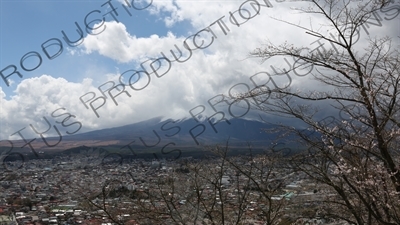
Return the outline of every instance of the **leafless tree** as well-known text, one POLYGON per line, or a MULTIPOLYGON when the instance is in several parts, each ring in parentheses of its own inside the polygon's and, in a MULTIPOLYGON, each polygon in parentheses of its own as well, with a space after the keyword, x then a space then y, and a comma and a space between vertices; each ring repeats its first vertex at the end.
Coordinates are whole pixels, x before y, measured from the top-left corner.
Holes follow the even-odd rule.
POLYGON ((274 199, 273 196, 283 195, 284 180, 278 179, 279 167, 278 157, 264 155, 241 157, 228 157, 229 148, 227 145, 209 148, 209 152, 216 156, 207 160, 185 162, 179 169, 160 177, 155 188, 149 193, 149 202, 158 202, 157 215, 153 214, 152 218, 163 216, 168 224, 248 224, 256 220, 269 225, 278 224, 284 215, 284 207, 287 203, 286 198, 274 199))
MULTIPOLYGON (((129 221, 134 221, 140 224, 219 224, 250 224, 257 221, 264 224, 272 225, 279 224, 285 214, 285 208, 291 201, 283 197, 285 193, 282 189, 288 181, 281 178, 288 172, 282 164, 281 157, 277 154, 251 155, 251 148, 247 156, 235 157, 229 156, 229 146, 214 146, 206 151, 214 156, 205 160, 191 160, 173 164, 174 168, 168 171, 148 169, 149 176, 143 184, 134 191, 128 191, 123 185, 131 182, 133 178, 129 173, 119 175, 110 180, 105 180, 102 188, 92 192, 84 197, 87 210, 99 216, 104 217, 117 224, 129 224, 129 221), (125 219, 122 215, 129 215, 125 219)), ((91 184, 85 184, 81 188, 91 184)))
POLYGON ((293 157, 292 162, 296 169, 305 173, 316 182, 323 184, 327 195, 320 202, 319 216, 344 220, 352 224, 400 224, 400 163, 399 154, 400 120, 400 61, 398 48, 389 37, 368 38, 368 46, 357 46, 356 42, 360 39, 360 31, 382 8, 389 7, 395 1, 377 0, 355 1, 311 0, 306 7, 295 9, 305 14, 311 14, 326 23, 320 27, 314 28, 283 21, 303 30, 308 34, 325 43, 324 49, 313 51, 308 47, 300 46, 286 42, 279 45, 268 43, 264 46, 253 51, 250 55, 261 58, 264 62, 270 58, 291 57, 297 62, 290 70, 276 71, 270 77, 270 81, 293 72, 311 71, 306 79, 314 83, 312 89, 289 87, 281 88, 264 85, 237 97, 239 98, 260 99, 254 106, 260 110, 274 116, 281 116, 291 123, 295 122, 300 126, 296 128, 285 123, 277 124, 282 132, 302 144, 306 150, 293 157), (326 46, 331 46, 328 50, 326 46))

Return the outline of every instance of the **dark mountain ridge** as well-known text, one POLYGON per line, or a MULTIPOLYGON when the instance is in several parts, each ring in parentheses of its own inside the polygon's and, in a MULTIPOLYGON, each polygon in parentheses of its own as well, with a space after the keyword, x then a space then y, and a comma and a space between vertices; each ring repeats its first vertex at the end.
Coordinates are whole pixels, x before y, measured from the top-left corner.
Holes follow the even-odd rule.
POLYGON ((206 120, 198 122, 192 118, 188 119, 174 120, 170 119, 166 120, 162 120, 162 118, 159 117, 148 120, 123 126, 98 130, 69 136, 63 139, 67 141, 89 140, 118 141, 122 143, 135 141, 137 144, 141 144, 146 147, 154 144, 159 141, 161 142, 165 141, 178 143, 188 145, 194 145, 222 143, 228 140, 235 142, 250 142, 259 143, 273 140, 276 136, 265 133, 265 129, 269 129, 273 126, 259 121, 236 118, 218 121, 212 121, 206 120))
MULTIPOLYGON (((248 120, 242 118, 238 118, 215 120, 207 120, 198 121, 193 118, 176 120, 168 119, 164 120, 160 117, 150 119, 132 124, 111 128, 102 129, 74 135, 64 136, 60 142, 58 137, 52 137, 46 138, 48 143, 60 143, 53 147, 46 146, 41 138, 37 138, 34 143, 36 152, 40 152, 52 154, 56 154, 61 151, 73 154, 88 151, 91 149, 104 149, 108 152, 123 152, 128 153, 134 151, 137 153, 149 155, 156 153, 163 155, 171 153, 170 155, 176 154, 172 152, 176 149, 182 150, 182 152, 197 154, 208 146, 225 145, 229 139, 229 147, 238 152, 248 149, 249 144, 254 149, 265 149, 270 148, 280 142, 277 134, 267 133, 266 130, 276 128, 275 126, 262 121, 248 120)), ((14 151, 31 154, 32 150, 28 147, 22 148, 14 148, 14 151)), ((292 138, 288 137, 284 141, 286 147, 292 138)), ((23 141, 19 141, 15 146, 20 146, 24 145, 23 141)), ((299 149, 297 146, 289 145, 293 148, 299 149)))

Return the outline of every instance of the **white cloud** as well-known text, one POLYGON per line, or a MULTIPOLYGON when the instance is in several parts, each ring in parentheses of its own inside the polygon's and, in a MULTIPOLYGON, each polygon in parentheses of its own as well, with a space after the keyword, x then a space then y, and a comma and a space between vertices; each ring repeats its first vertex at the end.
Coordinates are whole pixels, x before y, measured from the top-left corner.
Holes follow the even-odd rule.
MULTIPOLYGON (((263 7, 264 2, 260 0, 259 14, 245 23, 240 17, 237 11, 240 5, 238 2, 228 0, 220 1, 196 1, 196 7, 193 7, 193 1, 177 1, 168 0, 164 1, 153 1, 153 5, 147 9, 153 14, 160 14, 165 11, 168 15, 165 18, 166 26, 171 26, 178 21, 189 20, 193 27, 192 35, 204 28, 210 26, 213 31, 218 33, 214 43, 231 42, 224 50, 230 50, 226 54, 232 55, 233 47, 240 47, 233 52, 245 53, 242 58, 251 50, 265 42, 265 38, 281 41, 283 36, 288 41, 302 42, 301 36, 293 35, 294 32, 299 32, 300 30, 271 19, 270 15, 276 15, 277 18, 281 18, 283 14, 287 14, 289 5, 278 4, 274 2, 274 8, 263 7), (231 32, 225 38, 222 32, 220 26, 216 21, 223 16, 222 20, 231 32), (243 23, 240 27, 233 25, 230 15, 231 12, 235 14, 239 23, 243 23), (242 46, 238 46, 239 42, 242 46)), ((139 38, 127 32, 126 26, 121 22, 105 22, 106 30, 99 35, 88 35, 81 47, 87 55, 95 52, 121 63, 126 63, 132 61, 140 61, 147 58, 159 56, 161 51, 167 51, 172 48, 174 44, 181 44, 187 37, 177 37, 169 31, 166 36, 159 36, 155 34, 145 37, 139 38)), ((298 15, 292 13, 284 16, 285 20, 289 20, 294 19, 297 23, 298 15)), ((305 44, 310 44, 306 41, 313 39, 309 36, 304 38, 305 44)), ((249 2, 242 7, 250 7, 249 2)), ((294 6, 297 3, 291 3, 290 6, 294 6)), ((251 14, 255 15, 254 8, 251 14)), ((305 23, 309 23, 308 18, 305 23)))
POLYGON ((1 86, 0 89, 0 100, 1 100, 6 97, 6 95, 3 91, 1 86))
MULTIPOLYGON (((224 21, 230 30, 227 35, 223 34, 217 23, 211 26, 217 37, 212 45, 204 51, 194 50, 192 56, 187 62, 181 63, 173 62, 170 71, 159 79, 151 73, 151 81, 148 87, 141 91, 134 91, 129 86, 125 88, 132 97, 122 94, 116 97, 117 107, 107 93, 107 100, 103 107, 97 110, 101 118, 97 118, 93 111, 87 108, 80 102, 79 97, 89 92, 94 92, 98 98, 100 94, 98 89, 97 82, 113 81, 118 82, 119 74, 106 73, 98 78, 87 78, 78 83, 46 75, 26 79, 19 83, 12 98, 6 101, 4 92, 0 89, 1 109, 0 119, 2 123, 0 139, 14 138, 9 135, 24 127, 30 130, 29 123, 38 126, 43 123, 43 116, 50 118, 53 111, 62 107, 75 116, 74 121, 80 121, 84 125, 82 131, 118 126, 132 123, 158 116, 169 118, 190 117, 189 110, 200 104, 204 104, 210 116, 212 109, 207 101, 218 94, 228 94, 229 89, 234 85, 244 83, 251 86, 250 76, 261 71, 271 71, 270 65, 279 68, 287 68, 286 62, 282 58, 269 61, 261 65, 258 59, 248 58, 248 53, 268 40, 278 44, 285 41, 299 45, 314 47, 309 45, 316 39, 301 30, 287 24, 273 20, 269 16, 274 15, 296 23, 308 24, 310 20, 302 14, 295 14, 287 8, 302 3, 294 2, 286 4, 272 1, 274 8, 262 7, 259 15, 238 27, 232 24, 228 18, 229 12, 237 10, 241 2, 227 0, 223 1, 196 1, 195 8, 192 1, 170 1, 153 1, 154 7, 149 7, 152 13, 169 13, 169 17, 166 22, 169 27, 178 21, 189 20, 193 26, 193 33, 203 29, 220 17, 225 16, 224 21), (300 17, 304 18, 299 22, 300 17)), ((134 61, 142 62, 149 58, 160 56, 160 52, 164 52, 170 58, 169 50, 174 48, 175 44, 183 50, 182 43, 186 37, 178 37, 170 33, 165 36, 152 35, 142 39, 128 33, 124 24, 115 22, 105 22, 107 27, 103 33, 93 36, 87 36, 82 45, 85 54, 89 55, 95 52, 121 63, 134 61)), ((306 87, 311 85, 303 80, 294 80, 293 85, 306 87)), ((223 103, 216 105, 217 109, 227 109, 223 103)), ((239 85, 233 92, 244 87, 239 85)))
POLYGON ((241 3, 241 2, 229 0, 210 1, 204 0, 182 0, 184 1, 166 0, 158 1, 154 0, 152 6, 148 8, 151 14, 158 15, 161 13, 166 13, 169 15, 164 18, 165 25, 169 27, 180 21, 187 20, 196 28, 203 28, 209 24, 211 20, 215 20, 226 14, 237 9, 241 3))
POLYGON ((86 37, 82 47, 84 48, 86 53, 89 54, 93 52, 97 52, 101 55, 106 56, 121 63, 126 63, 133 60, 138 60, 145 56, 159 55, 160 49, 164 46, 171 46, 176 42, 176 37, 172 33, 168 33, 166 37, 159 37, 158 35, 154 34, 147 38, 137 38, 136 36, 132 36, 128 33, 124 24, 112 21, 105 23, 106 29, 101 35, 89 36, 86 37))
POLYGON ((72 56, 79 55, 83 54, 81 53, 83 52, 78 49, 69 47, 66 47, 67 53, 68 54, 72 56))

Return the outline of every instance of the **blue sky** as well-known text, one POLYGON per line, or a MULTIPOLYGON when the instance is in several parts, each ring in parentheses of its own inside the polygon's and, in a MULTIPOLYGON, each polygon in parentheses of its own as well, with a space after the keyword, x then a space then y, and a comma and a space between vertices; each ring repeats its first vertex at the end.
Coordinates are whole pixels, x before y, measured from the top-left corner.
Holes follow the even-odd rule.
MULTIPOLYGON (((84 36, 86 36, 84 21, 85 16, 90 12, 94 10, 100 10, 103 15, 111 11, 110 5, 105 1, 71 1, 67 0, 47 1, 10 1, 2 0, 0 18, 1 23, 0 27, 1 31, 0 48, 0 68, 4 68, 9 65, 16 65, 21 73, 24 77, 22 79, 15 75, 10 78, 15 82, 11 87, 7 87, 2 79, 0 85, 8 97, 12 96, 16 85, 24 79, 42 75, 43 74, 50 74, 54 77, 63 77, 69 81, 80 82, 84 77, 84 72, 87 66, 94 63, 102 66, 104 70, 115 71, 115 67, 124 67, 124 65, 115 64, 115 61, 93 54, 89 58, 86 54, 81 56, 68 54, 68 49, 73 50, 77 48, 68 46, 64 40, 61 31, 63 31, 73 39, 78 38, 75 22, 79 24, 84 32, 84 36), (43 60, 39 68, 29 72, 21 69, 19 65, 21 57, 31 51, 35 51, 41 54, 43 60), (62 41, 63 47, 63 52, 57 57, 51 60, 46 57, 41 48, 41 45, 51 38, 56 38, 62 41)), ((127 13, 120 2, 114 0, 109 2, 116 8, 117 16, 115 15, 118 20, 125 25, 128 32, 137 37, 147 37, 154 34, 161 36, 167 35, 167 32, 171 32, 178 36, 187 34, 190 29, 190 24, 186 21, 179 22, 170 27, 166 27, 162 19, 164 15, 161 13, 157 15, 151 15, 148 10, 137 10, 127 7, 132 16, 127 13)), ((27 66, 35 67, 38 63, 38 59, 35 56, 24 61, 27 66)), ((89 17, 88 21, 101 18, 100 13, 94 12, 89 17)), ((109 14, 104 16, 106 21, 114 21, 116 20, 109 14)), ((59 50, 56 46, 54 51, 59 50)))
MULTIPOLYGON (((243 0, 152 0, 141 0, 141 4, 150 6, 142 11, 128 8, 132 16, 127 13, 123 7, 125 0, 110 0, 117 10, 119 23, 110 15, 105 16, 105 31, 97 35, 87 35, 83 18, 94 9, 102 12, 90 14, 91 21, 112 10, 109 5, 102 6, 106 1, 90 1, 50 0, 38 1, 0 0, 0 71, 10 65, 15 65, 24 77, 10 76, 10 88, 0 78, 0 140, 18 138, 13 133, 25 127, 26 136, 39 136, 29 129, 30 125, 45 129, 44 116, 54 125, 57 119, 51 115, 56 109, 65 108, 65 112, 75 116, 74 121, 82 122, 83 126, 80 132, 129 124, 161 116, 167 119, 190 117, 190 110, 199 105, 205 105, 204 115, 212 115, 216 110, 227 111, 229 101, 219 103, 214 107, 210 105, 209 100, 220 94, 227 95, 245 90, 243 84, 253 86, 249 78, 260 71, 272 71, 271 67, 284 68, 288 64, 281 58, 273 59, 263 64, 259 59, 249 58, 249 52, 269 41, 280 45, 284 41, 301 46, 311 46, 315 39, 301 30, 272 18, 282 19, 307 26, 313 21, 315 27, 320 25, 320 20, 314 16, 297 13, 292 7, 305 7, 305 2, 294 0, 280 1, 270 0, 272 7, 261 6, 258 14, 254 14, 254 8, 243 0), (173 62, 168 73, 159 78, 154 73, 150 75, 149 85, 141 91, 136 91, 128 87, 116 98, 118 105, 111 101, 109 92, 105 94, 107 98, 101 107, 102 102, 94 100, 102 95, 98 87, 106 82, 118 84, 121 73, 131 69, 140 70, 140 64, 148 60, 160 57, 162 52, 171 59, 170 49, 175 51, 175 45, 184 52, 184 57, 188 57, 188 53, 183 44, 186 38, 205 28, 211 29, 215 38, 208 32, 202 32, 197 42, 212 43, 209 48, 193 50, 190 60, 184 63, 173 62), (20 58, 30 51, 37 51, 42 56, 42 65, 33 71, 23 71, 20 66, 20 58), (56 58, 49 60, 42 51, 41 44, 52 38, 58 38, 63 43, 63 52, 56 58), (229 18, 231 12, 236 12, 242 3, 254 16, 238 27, 229 18), (81 26, 84 32, 84 40, 78 47, 69 47, 62 38, 61 30, 73 39, 78 39, 75 22, 81 26), (223 22, 226 30, 222 30, 218 20, 223 22), (90 103, 97 111, 86 108, 90 103), (87 101, 86 106, 82 101, 87 101)), ((397 45, 399 38, 399 15, 392 20, 382 21, 383 26, 370 26, 370 36, 386 34, 394 38, 397 45)), ((307 90, 313 86, 308 79, 296 77, 291 85, 307 90)), ((37 65, 37 57, 31 57, 24 61, 25 67, 32 68, 37 65)), ((368 35, 363 34, 362 39, 359 44, 361 49, 368 35)), ((391 11, 381 16, 392 17, 396 12, 391 11)), ((64 135, 70 128, 60 127, 64 135)), ((146 84, 145 76, 137 85, 146 84)), ((253 0, 260 4, 265 4, 265 0, 253 0)), ((150 64, 143 64, 145 71, 149 69, 150 64)), ((193 43, 189 40, 189 44, 193 49, 193 43)), ((130 77, 124 77, 124 83, 130 77)), ((53 51, 59 50, 54 45, 53 51)))

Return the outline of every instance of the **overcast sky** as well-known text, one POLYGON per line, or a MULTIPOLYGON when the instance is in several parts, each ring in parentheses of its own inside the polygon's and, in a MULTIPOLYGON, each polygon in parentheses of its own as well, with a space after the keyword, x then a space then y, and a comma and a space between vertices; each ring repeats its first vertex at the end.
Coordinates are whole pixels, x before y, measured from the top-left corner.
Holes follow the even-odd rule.
MULTIPOLYGON (((42 132, 46 130, 44 118, 57 127, 64 136, 77 130, 77 126, 63 126, 55 121, 64 121, 64 125, 78 121, 83 125, 79 132, 130 124, 155 117, 174 118, 191 117, 190 110, 199 105, 204 105, 206 109, 204 115, 211 115, 216 111, 209 105, 208 100, 219 94, 235 93, 245 90, 245 84, 253 88, 250 77, 259 72, 272 71, 271 66, 283 69, 289 67, 284 59, 271 60, 261 64, 259 59, 249 58, 248 53, 269 40, 277 45, 285 41, 301 46, 317 47, 316 39, 299 29, 273 19, 272 17, 300 24, 319 24, 318 19, 305 14, 301 14, 290 8, 305 6, 306 2, 269 0, 272 7, 266 7, 264 0, 245 1, 241 0, 175 0, 134 1, 136 9, 124 0, 101 1, 97 0, 43 0, 39 1, 13 0, 0 0, 0 68, 5 76, 11 74, 16 66, 22 78, 15 73, 8 78, 8 85, 0 76, 0 139, 19 139, 18 135, 9 136, 22 129, 26 137, 35 135, 30 125, 42 132), (186 62, 172 62, 167 73, 168 65, 165 60, 153 63, 160 76, 150 74, 150 80, 142 72, 140 80, 133 85, 138 91, 126 85, 124 93, 120 87, 112 91, 118 106, 105 91, 105 98, 97 87, 109 81, 118 84, 122 73, 126 72, 120 81, 128 85, 132 71, 151 71, 150 63, 163 54, 172 60, 171 49, 178 55, 175 45, 183 52, 182 60, 189 58, 186 62), (196 42, 199 47, 210 45, 206 48, 193 50, 191 57, 184 47, 184 39, 206 28, 197 37, 196 42), (82 30, 83 41, 68 45, 63 38, 63 31, 72 43, 79 39, 79 26, 82 30), (85 16, 91 28, 94 34, 88 34, 85 23, 85 16), (64 120, 63 112, 76 116, 64 120), (93 99, 92 106, 97 109, 95 113, 89 106, 93 99), (242 14, 237 11, 243 2, 242 14), (52 59, 48 58, 43 50, 42 45, 52 59), (246 21, 242 17, 253 17, 246 21), (86 105, 80 101, 81 96, 86 105), (241 25, 234 25, 235 21, 241 25)), ((372 26, 368 28, 369 35, 386 34, 394 37, 399 36, 399 16, 391 20, 383 19, 394 15, 396 9, 386 14, 382 13, 382 26, 372 26)), ((307 78, 296 79, 292 85, 307 87, 307 78)), ((216 110, 226 111, 229 107, 224 102, 215 106, 216 110)), ((186 40, 187 48, 196 48, 192 37, 186 40)), ((368 36, 364 30, 361 34, 361 43, 368 36)), ((112 86, 110 82, 103 86, 103 91, 112 86)), ((263 73, 254 78, 262 81, 263 73)), ((136 81, 138 74, 131 78, 132 83, 136 81)), ((282 85, 289 81, 281 78, 282 85)), ((212 101, 220 101, 219 96, 212 101)), ((293 64, 291 59, 286 61, 293 64)))

